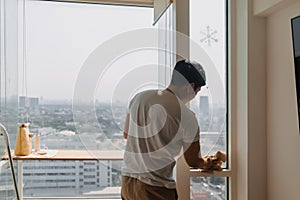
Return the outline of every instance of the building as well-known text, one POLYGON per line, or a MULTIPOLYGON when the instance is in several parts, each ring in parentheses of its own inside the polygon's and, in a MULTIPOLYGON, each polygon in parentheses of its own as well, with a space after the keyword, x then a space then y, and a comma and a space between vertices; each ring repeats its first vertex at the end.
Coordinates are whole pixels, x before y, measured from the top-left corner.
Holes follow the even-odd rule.
POLYGON ((208 115, 210 110, 209 101, 209 100, 208 96, 200 96, 199 99, 199 105, 200 115, 208 115))
POLYGON ((31 97, 19 96, 19 107, 22 108, 26 108, 28 107, 33 108, 38 108, 39 106, 39 98, 37 97, 31 97))
POLYGON ((84 196, 84 192, 89 191, 93 191, 102 190, 103 188, 112 186, 112 169, 110 161, 36 161, 32 162, 30 161, 25 163, 24 161, 23 170, 24 189, 26 196, 30 196, 30 194, 36 194, 36 191, 47 191, 48 195, 56 195, 57 189, 64 189, 64 195, 68 194, 71 196, 84 196))
MULTIPOLYGON (((63 196, 67 195, 70 196, 88 196, 86 193, 93 191, 101 191, 106 188, 113 186, 112 179, 112 168, 111 161, 25 161, 23 164, 23 170, 24 192, 26 196, 31 196, 37 194, 43 193, 43 196, 48 196, 60 194, 63 196)), ((14 190, 10 170, 6 163, 1 163, 0 168, 1 175, 0 184, 0 197, 14 196, 14 190)), ((15 171, 17 171, 17 167, 15 167, 15 171)))

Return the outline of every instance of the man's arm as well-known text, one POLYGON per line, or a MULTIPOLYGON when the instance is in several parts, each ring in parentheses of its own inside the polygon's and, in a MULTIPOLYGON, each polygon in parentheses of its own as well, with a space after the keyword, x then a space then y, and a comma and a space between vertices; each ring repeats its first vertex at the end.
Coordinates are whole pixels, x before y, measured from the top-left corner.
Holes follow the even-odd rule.
POLYGON ((125 122, 123 135, 126 140, 128 136, 129 124, 130 118, 130 114, 128 113, 127 113, 125 122))
POLYGON ((203 158, 199 156, 200 150, 200 146, 199 141, 195 141, 197 142, 189 143, 184 143, 183 146, 184 153, 184 157, 187 163, 190 167, 199 168, 204 169, 202 168, 206 168, 212 163, 209 163, 203 159, 203 158))

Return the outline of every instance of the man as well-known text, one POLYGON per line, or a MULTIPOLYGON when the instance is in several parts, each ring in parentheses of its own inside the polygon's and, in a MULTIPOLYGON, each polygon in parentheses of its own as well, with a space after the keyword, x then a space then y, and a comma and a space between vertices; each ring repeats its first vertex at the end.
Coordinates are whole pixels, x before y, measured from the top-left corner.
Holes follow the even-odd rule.
POLYGON ((192 100, 206 83, 206 78, 204 70, 200 64, 182 60, 176 63, 172 76, 170 85, 164 90, 151 90, 142 92, 138 94, 131 100, 128 113, 126 119, 124 131, 124 136, 127 140, 124 156, 124 163, 122 169, 122 186, 121 195, 123 200, 173 200, 177 199, 176 184, 173 178, 173 169, 176 163, 176 159, 183 148, 184 158, 190 167, 201 168, 208 168, 214 164, 201 158, 199 139, 199 134, 200 130, 195 115, 185 104, 192 100))

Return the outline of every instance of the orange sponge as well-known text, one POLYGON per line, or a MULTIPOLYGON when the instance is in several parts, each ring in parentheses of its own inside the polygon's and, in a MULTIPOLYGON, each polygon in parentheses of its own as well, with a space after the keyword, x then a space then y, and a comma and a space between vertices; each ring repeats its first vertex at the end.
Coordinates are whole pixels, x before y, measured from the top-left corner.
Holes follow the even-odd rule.
POLYGON ((207 164, 204 168, 205 170, 214 171, 220 171, 224 170, 222 168, 222 163, 225 162, 227 157, 225 153, 220 151, 218 151, 214 154, 216 155, 205 156, 204 159, 205 163, 207 163, 207 164))

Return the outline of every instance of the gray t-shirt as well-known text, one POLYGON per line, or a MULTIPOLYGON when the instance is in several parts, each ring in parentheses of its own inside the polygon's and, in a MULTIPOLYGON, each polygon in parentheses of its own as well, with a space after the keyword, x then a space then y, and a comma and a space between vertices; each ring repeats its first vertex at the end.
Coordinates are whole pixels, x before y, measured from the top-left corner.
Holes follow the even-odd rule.
POLYGON ((182 149, 183 143, 191 143, 199 140, 199 127, 194 113, 189 109, 169 90, 150 90, 139 93, 135 96, 130 103, 129 108, 130 119, 127 142, 124 157, 124 161, 122 169, 122 175, 136 178, 145 183, 155 186, 159 186, 169 188, 177 188, 173 176, 173 169, 176 163, 176 159, 179 155, 182 149))

